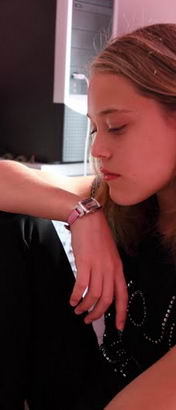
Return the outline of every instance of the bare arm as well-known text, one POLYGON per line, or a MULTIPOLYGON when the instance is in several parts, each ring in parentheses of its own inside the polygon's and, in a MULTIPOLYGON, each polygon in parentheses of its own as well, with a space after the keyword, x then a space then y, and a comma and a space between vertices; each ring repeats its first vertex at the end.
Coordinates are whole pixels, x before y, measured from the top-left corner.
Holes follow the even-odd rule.
POLYGON ((30 214, 30 215, 59 220, 66 221, 70 212, 78 201, 81 198, 89 195, 91 184, 94 177, 79 177, 77 178, 57 176, 52 173, 48 173, 34 169, 29 168, 15 161, 4 161, 0 161, 0 209, 5 211, 30 214))
POLYGON ((175 347, 170 351, 152 366, 139 376, 118 394, 104 410, 157 410, 155 409, 164 410, 176 410, 176 349, 175 347))
POLYGON ((86 197, 90 196, 91 187, 94 177, 94 175, 88 176, 66 176, 60 175, 57 173, 53 171, 46 171, 35 169, 35 171, 36 175, 40 176, 44 181, 55 185, 60 188, 66 190, 79 196, 82 198, 86 198, 86 197))
MULTIPOLYGON (((79 308, 76 313, 81 313, 93 307, 92 311, 88 315, 85 321, 90 322, 101 316, 108 307, 115 294, 118 314, 116 323, 118 328, 123 328, 126 315, 127 297, 127 290, 123 274, 123 270, 121 261, 102 210, 99 211, 86 217, 80 218, 71 226, 73 249, 76 261, 77 269, 77 279, 71 297, 71 305, 77 305, 88 286, 88 291, 83 301, 79 304, 79 308), (106 241, 102 241, 102 236, 106 237, 106 241)), ((68 177, 58 176, 53 173, 49 173, 26 167, 17 161, 0 161, 0 209, 4 211, 26 214, 55 220, 66 221, 71 211, 80 199, 90 196, 90 189, 92 181, 94 177, 68 177)))

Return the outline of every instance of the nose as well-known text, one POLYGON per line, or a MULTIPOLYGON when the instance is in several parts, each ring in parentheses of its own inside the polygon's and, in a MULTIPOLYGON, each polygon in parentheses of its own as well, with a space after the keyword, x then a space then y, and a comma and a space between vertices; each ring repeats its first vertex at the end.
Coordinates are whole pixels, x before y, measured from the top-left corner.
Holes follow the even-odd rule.
POLYGON ((109 159, 112 155, 110 148, 106 142, 105 143, 104 139, 102 135, 100 136, 97 132, 97 134, 94 140, 91 145, 91 155, 96 158, 100 158, 109 159))

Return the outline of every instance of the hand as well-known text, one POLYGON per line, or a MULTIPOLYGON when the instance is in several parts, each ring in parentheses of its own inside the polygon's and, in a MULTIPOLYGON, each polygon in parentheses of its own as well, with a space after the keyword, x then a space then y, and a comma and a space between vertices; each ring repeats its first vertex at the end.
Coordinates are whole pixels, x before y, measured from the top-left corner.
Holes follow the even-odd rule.
POLYGON ((90 323, 102 316, 112 302, 115 296, 116 310, 116 328, 123 330, 126 318, 128 295, 126 283, 124 277, 122 263, 118 251, 107 222, 102 210, 100 210, 95 213, 77 219, 71 227, 72 237, 72 244, 77 270, 77 275, 76 282, 70 300, 71 306, 76 306, 75 313, 79 314, 89 310, 88 314, 85 318, 85 323, 90 323), (87 292, 81 303, 80 300, 87 288, 87 292))

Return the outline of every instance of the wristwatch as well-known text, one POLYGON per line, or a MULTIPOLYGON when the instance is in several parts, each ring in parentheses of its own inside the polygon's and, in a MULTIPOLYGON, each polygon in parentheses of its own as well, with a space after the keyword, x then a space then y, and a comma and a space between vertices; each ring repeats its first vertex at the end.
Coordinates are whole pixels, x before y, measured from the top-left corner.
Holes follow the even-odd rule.
POLYGON ((100 203, 94 198, 92 197, 79 201, 78 203, 71 212, 68 218, 66 228, 70 230, 70 226, 75 222, 77 218, 86 215, 96 212, 97 210, 101 208, 101 207, 100 203))

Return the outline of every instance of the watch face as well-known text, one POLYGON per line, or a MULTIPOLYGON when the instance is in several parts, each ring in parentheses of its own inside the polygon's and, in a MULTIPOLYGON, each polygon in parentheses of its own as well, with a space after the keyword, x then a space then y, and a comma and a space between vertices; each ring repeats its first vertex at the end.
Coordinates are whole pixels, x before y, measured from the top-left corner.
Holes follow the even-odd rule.
POLYGON ((83 207, 85 207, 88 212, 91 211, 93 211, 95 208, 95 210, 99 208, 100 208, 100 204, 93 198, 89 198, 87 199, 86 199, 82 201, 81 200, 81 205, 82 203, 83 207))

